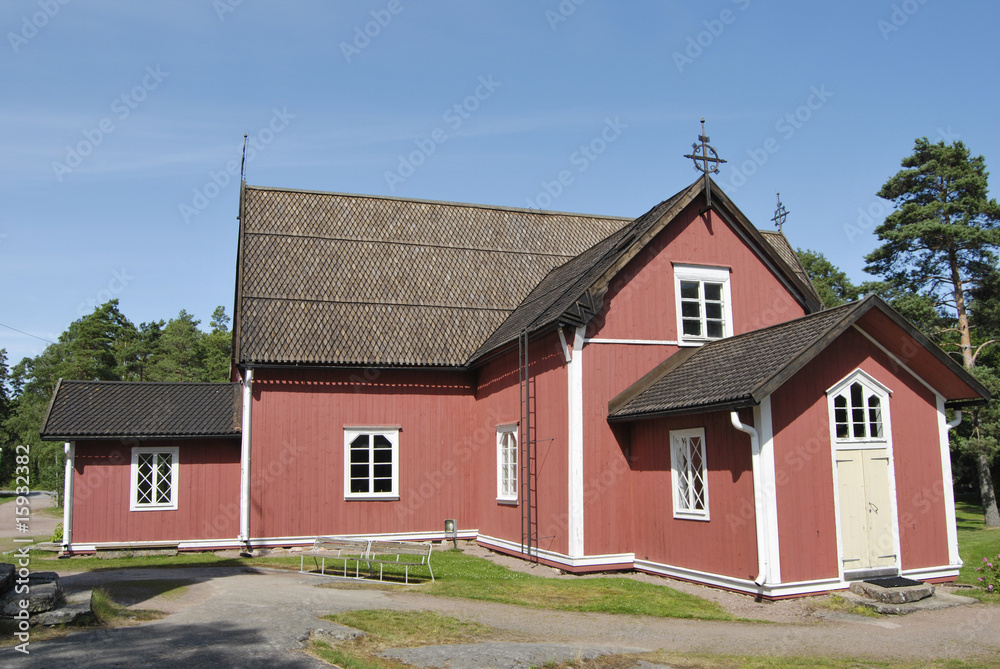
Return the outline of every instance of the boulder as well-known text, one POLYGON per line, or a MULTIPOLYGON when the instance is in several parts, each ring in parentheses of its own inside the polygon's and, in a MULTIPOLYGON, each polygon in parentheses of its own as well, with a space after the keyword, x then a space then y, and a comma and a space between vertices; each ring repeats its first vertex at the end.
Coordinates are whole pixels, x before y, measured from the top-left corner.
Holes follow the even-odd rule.
POLYGON ((69 604, 60 608, 55 609, 32 616, 31 621, 33 624, 49 626, 73 623, 79 618, 91 612, 90 602, 84 603, 69 604))
POLYGON ((14 589, 0 596, 0 616, 10 618, 18 614, 22 609, 20 601, 28 601, 27 609, 31 614, 42 613, 59 607, 64 601, 64 597, 58 581, 49 581, 39 583, 29 582, 29 591, 25 593, 17 593, 14 589))
POLYGON ((1 595, 12 589, 14 585, 15 566, 12 564, 0 563, 0 595, 1 595))

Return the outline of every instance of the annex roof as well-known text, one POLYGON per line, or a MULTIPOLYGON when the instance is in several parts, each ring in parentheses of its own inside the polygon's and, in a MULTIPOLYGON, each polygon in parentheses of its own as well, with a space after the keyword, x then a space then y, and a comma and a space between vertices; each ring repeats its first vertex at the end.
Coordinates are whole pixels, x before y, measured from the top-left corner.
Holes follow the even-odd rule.
POLYGON ((58 440, 129 438, 160 438, 236 436, 240 434, 241 402, 240 385, 235 383, 176 383, 85 381, 59 380, 40 431, 43 440, 58 440))
POLYGON ((235 333, 237 364, 355 365, 360 366, 462 366, 549 272, 631 223, 629 219, 431 201, 245 186, 242 194, 235 333))
POLYGON ((712 342, 698 348, 682 349, 609 402, 609 420, 616 421, 702 411, 729 410, 757 405, 798 371, 848 328, 857 325, 889 350, 899 345, 901 329, 919 344, 917 351, 908 350, 907 365, 922 378, 936 380, 935 388, 953 406, 982 403, 990 397, 989 392, 974 378, 877 296, 870 296, 865 299, 763 329, 712 342))

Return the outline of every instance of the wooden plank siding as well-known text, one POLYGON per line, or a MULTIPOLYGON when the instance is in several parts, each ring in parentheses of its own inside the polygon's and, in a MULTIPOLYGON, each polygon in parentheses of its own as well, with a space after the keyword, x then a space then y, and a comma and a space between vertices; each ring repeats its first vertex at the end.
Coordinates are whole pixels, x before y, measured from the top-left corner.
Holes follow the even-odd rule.
MULTIPOLYGON (((729 268, 735 335, 806 315, 804 308, 747 244, 714 210, 706 216, 698 214, 703 204, 700 200, 691 204, 612 280, 603 308, 588 326, 587 338, 625 340, 676 341, 678 337, 673 262, 729 268)), ((611 427, 607 421, 608 401, 680 349, 675 345, 612 344, 593 342, 584 348, 584 421, 585 553, 592 554, 639 552, 638 546, 658 541, 648 536, 657 525, 648 520, 628 522, 634 509, 642 509, 644 514, 661 512, 670 516, 672 512, 639 491, 630 491, 627 427, 611 427)), ((749 463, 749 440, 738 433, 730 438, 746 439, 746 456, 749 463)), ((719 484, 720 493, 732 483, 719 484)), ((702 554, 700 548, 692 548, 694 556, 702 554)), ((732 491, 741 494, 748 492, 741 487, 732 491)), ((692 525, 691 521, 681 521, 683 528, 692 525)), ((669 493, 669 461, 666 484, 669 493)), ((752 484, 749 491, 752 504, 752 484)))
POLYGON ((935 397, 930 391, 855 330, 848 330, 772 395, 782 582, 838 576, 837 534, 835 516, 829 413, 825 391, 859 367, 893 391, 889 404, 901 550, 902 570, 948 565, 948 553, 943 486, 952 483, 943 481, 935 397))
MULTIPOLYGON (((730 425, 728 411, 664 418, 636 422, 631 425, 632 522, 635 529, 634 550, 637 559, 750 580, 757 576, 756 530, 753 509, 753 483, 750 438, 730 425), (710 517, 708 521, 673 518, 669 430, 704 427, 710 517)), ((750 413, 746 412, 742 420, 751 421, 750 413)))
POLYGON ((442 530, 445 517, 460 520, 459 530, 471 526, 462 513, 471 481, 459 475, 459 453, 467 442, 474 400, 470 375, 458 372, 370 370, 294 370, 258 369, 253 388, 250 533, 252 537, 295 537, 324 535, 389 533, 442 530), (344 428, 351 426, 387 427, 399 426, 399 500, 344 500, 344 428))
POLYGON ((163 440, 124 443, 117 441, 77 441, 75 449, 73 507, 73 543, 88 544, 101 542, 186 541, 235 538, 239 531, 239 497, 240 447, 238 439, 200 439, 191 441, 163 440), (130 511, 130 474, 132 446, 178 446, 178 504, 176 510, 148 511, 130 511))

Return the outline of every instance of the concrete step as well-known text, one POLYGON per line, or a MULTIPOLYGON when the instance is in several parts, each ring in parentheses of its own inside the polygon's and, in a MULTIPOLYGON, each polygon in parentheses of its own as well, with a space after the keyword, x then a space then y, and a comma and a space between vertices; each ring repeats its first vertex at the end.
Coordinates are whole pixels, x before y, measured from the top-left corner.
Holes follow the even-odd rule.
POLYGON ((931 597, 934 593, 934 586, 926 583, 899 587, 883 587, 875 584, 862 581, 857 581, 850 584, 850 591, 857 595, 877 602, 889 604, 902 604, 919 601, 931 597))
POLYGON ((919 600, 902 603, 892 603, 875 600, 850 591, 841 593, 843 597, 849 601, 869 608, 881 614, 903 615, 919 611, 940 609, 977 603, 976 599, 943 592, 939 592, 919 600))

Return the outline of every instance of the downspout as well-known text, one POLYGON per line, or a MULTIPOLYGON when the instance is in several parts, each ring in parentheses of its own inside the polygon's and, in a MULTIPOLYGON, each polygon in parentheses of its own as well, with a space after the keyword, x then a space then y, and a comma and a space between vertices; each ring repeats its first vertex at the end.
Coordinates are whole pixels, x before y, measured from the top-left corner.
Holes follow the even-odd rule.
POLYGON ((251 445, 251 417, 253 369, 248 367, 244 372, 243 387, 241 431, 241 461, 240 510, 240 527, 238 541, 246 544, 247 551, 251 550, 250 541, 250 481, 251 445))
POLYGON ((962 421, 963 415, 961 410, 955 410, 954 414, 954 418, 950 421, 946 423, 946 427, 947 427, 949 431, 953 429, 959 425, 962 421))
MULTIPOLYGON (((946 516, 948 522, 949 562, 954 566, 961 566, 965 563, 960 556, 957 533, 957 524, 954 511, 954 492, 950 481, 943 481, 945 493, 946 516)), ((962 422, 963 415, 961 410, 955 410, 953 419, 945 423, 946 431, 943 439, 944 443, 942 447, 948 446, 948 433, 962 422)), ((950 450, 942 453, 943 466, 942 471, 946 476, 951 477, 950 458, 950 450)), ((941 408, 943 414, 943 401, 939 400, 941 408)))
POLYGON ((737 410, 730 413, 731 422, 734 428, 749 435, 751 440, 752 454, 752 464, 755 504, 755 517, 757 540, 758 575, 754 582, 759 586, 764 586, 767 572, 767 554, 766 527, 764 515, 764 493, 761 470, 760 455, 760 439, 757 430, 752 426, 743 423, 740 419, 737 410))
POLYGON ((63 529, 62 549, 64 553, 71 553, 72 539, 73 506, 75 458, 75 442, 64 442, 64 449, 65 456, 63 529))

